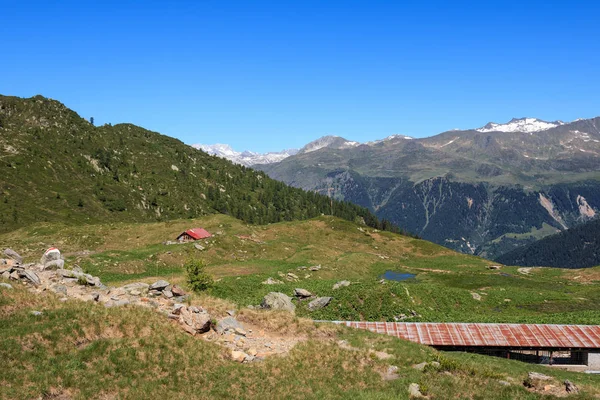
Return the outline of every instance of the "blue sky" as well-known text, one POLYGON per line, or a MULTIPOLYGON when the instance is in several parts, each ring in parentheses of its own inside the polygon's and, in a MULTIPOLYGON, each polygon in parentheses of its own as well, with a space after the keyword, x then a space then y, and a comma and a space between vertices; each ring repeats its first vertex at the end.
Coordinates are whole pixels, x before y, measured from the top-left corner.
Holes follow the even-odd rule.
POLYGON ((87 118, 93 116, 97 124, 131 122, 191 143, 228 143, 238 150, 270 151, 299 146, 329 133, 364 142, 397 133, 421 137, 456 128, 480 127, 489 121, 503 122, 513 117, 531 116, 549 120, 587 118, 600 115, 600 6, 595 2, 567 1, 442 2, 430 1, 237 1, 28 1, 0 0, 0 94, 29 97, 38 94, 55 98, 87 118))

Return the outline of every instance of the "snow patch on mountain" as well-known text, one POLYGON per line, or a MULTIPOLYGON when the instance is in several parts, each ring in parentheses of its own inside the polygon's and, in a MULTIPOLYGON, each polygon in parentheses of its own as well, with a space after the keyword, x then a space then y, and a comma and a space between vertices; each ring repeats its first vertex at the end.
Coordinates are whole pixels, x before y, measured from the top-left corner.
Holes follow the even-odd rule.
POLYGON ((499 124, 492 122, 488 123, 483 127, 476 130, 479 132, 485 133, 490 132, 507 132, 530 133, 538 132, 550 129, 565 124, 561 121, 548 122, 534 118, 514 118, 506 124, 499 124))
POLYGON ((380 143, 398 139, 411 140, 415 139, 409 136, 397 134, 395 134, 387 137, 383 139, 367 142, 364 144, 368 145, 372 145, 380 143))
POLYGON ((242 152, 236 151, 230 146, 226 144, 215 144, 211 145, 197 144, 193 144, 192 147, 205 151, 206 153, 227 159, 237 164, 248 166, 259 164, 267 164, 279 162, 288 157, 298 153, 298 149, 289 149, 279 152, 257 153, 249 151, 244 151, 242 152))

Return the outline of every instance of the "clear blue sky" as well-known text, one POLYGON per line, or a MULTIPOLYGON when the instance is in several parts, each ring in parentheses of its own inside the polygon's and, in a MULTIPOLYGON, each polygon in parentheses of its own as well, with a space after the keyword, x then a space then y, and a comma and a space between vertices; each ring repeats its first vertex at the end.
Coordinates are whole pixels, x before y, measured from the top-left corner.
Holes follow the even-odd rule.
POLYGON ((549 120, 600 116, 600 5, 596 2, 566 1, 475 1, 257 1, 28 1, 0 0, 0 93, 27 97, 38 94, 58 99, 87 119, 92 115, 98 123, 131 122, 192 143, 229 143, 239 150, 267 151, 300 146, 322 135, 335 134, 360 142, 397 134, 424 137, 454 128, 480 127, 489 121, 502 122, 514 117, 531 116, 549 120))

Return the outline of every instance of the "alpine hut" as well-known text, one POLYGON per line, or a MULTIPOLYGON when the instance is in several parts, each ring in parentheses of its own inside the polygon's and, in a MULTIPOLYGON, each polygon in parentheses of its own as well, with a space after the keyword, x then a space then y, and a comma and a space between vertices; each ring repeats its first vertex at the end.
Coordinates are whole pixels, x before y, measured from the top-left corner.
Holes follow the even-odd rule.
POLYGON ((208 238, 212 236, 209 232, 202 228, 193 228, 187 230, 182 233, 177 237, 177 241, 182 242, 189 242, 202 239, 208 238))

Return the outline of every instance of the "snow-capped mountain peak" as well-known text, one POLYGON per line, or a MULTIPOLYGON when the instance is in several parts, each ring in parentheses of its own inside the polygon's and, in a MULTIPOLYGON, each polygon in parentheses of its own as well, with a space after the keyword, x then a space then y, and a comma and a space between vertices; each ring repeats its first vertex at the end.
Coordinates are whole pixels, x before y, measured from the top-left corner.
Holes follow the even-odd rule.
POLYGON ((488 123, 483 127, 476 130, 479 132, 485 133, 490 132, 517 132, 530 133, 543 131, 565 124, 561 121, 548 122, 535 118, 514 118, 506 124, 500 124, 492 122, 488 123))
POLYGON ((203 144, 193 144, 192 147, 202 150, 209 154, 224 158, 241 165, 250 166, 258 164, 267 164, 279 162, 288 157, 297 153, 298 149, 289 149, 278 152, 271 152, 262 154, 249 151, 237 152, 231 146, 224 144, 205 145, 203 144))
POLYGON ((316 140, 309 143, 299 150, 299 153, 307 153, 315 151, 327 147, 336 148, 340 148, 357 147, 361 143, 353 141, 349 141, 346 139, 339 136, 327 135, 329 136, 324 136, 316 140))

